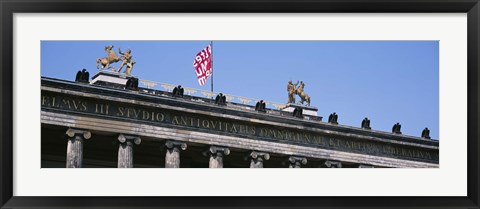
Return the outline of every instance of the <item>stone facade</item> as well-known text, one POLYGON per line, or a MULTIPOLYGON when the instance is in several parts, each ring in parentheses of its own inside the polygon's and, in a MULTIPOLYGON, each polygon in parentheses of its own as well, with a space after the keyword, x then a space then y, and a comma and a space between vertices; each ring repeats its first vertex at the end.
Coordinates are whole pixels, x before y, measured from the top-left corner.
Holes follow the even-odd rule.
POLYGON ((438 141, 422 138, 322 122, 320 117, 294 117, 287 111, 269 109, 265 112, 254 111, 254 107, 247 109, 238 104, 228 102, 224 105, 218 105, 207 99, 188 96, 172 97, 171 93, 141 88, 136 91, 96 84, 80 83, 47 78, 42 78, 41 106, 42 140, 42 156, 42 167, 61 167, 54 163, 61 161, 64 155, 67 167, 82 167, 84 157, 90 167, 120 167, 125 168, 138 167, 208 167, 212 168, 241 167, 261 168, 266 167, 322 167, 331 168, 354 167, 368 168, 373 167, 438 167, 438 141), (61 143, 55 138, 66 134, 68 139, 63 150, 64 154, 52 147, 61 147, 61 143), (116 150, 116 155, 109 155, 111 149, 116 150), (107 147, 114 142, 118 145, 113 148, 107 147))

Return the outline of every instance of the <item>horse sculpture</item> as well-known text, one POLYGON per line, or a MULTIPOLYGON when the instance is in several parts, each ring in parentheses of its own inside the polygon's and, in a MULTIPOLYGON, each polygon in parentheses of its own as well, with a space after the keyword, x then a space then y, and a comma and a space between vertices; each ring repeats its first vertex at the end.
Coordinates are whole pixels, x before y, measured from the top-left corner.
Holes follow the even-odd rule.
POLYGON ((97 69, 99 69, 99 65, 101 65, 101 70, 106 69, 112 69, 112 71, 116 71, 114 67, 109 65, 112 63, 115 63, 121 60, 123 58, 121 57, 120 57, 114 52, 113 47, 115 46, 111 45, 109 46, 105 46, 105 50, 107 53, 107 57, 102 58, 98 58, 96 62, 97 64, 97 69))
POLYGON ((305 102, 307 102, 307 106, 310 106, 310 96, 303 91, 305 85, 302 80, 301 82, 300 80, 300 86, 297 88, 295 93, 301 98, 300 104, 301 103, 302 104, 305 102))

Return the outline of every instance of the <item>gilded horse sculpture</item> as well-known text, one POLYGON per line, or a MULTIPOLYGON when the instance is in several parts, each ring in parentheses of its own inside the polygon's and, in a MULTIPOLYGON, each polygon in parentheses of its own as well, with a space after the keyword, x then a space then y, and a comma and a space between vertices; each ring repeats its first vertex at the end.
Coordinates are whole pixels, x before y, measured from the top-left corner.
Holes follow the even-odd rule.
POLYGON ((120 57, 114 52, 113 47, 115 46, 111 45, 109 46, 105 46, 105 50, 107 53, 107 57, 101 58, 96 59, 97 69, 99 69, 99 65, 101 65, 101 70, 106 69, 112 69, 112 71, 116 71, 114 67, 109 65, 112 63, 115 63, 121 60, 123 57, 124 56, 120 57))
POLYGON ((310 96, 304 92, 304 89, 303 91, 305 85, 302 80, 301 82, 300 80, 300 86, 296 89, 296 93, 301 99, 300 103, 303 104, 305 102, 307 102, 307 106, 310 106, 310 96))

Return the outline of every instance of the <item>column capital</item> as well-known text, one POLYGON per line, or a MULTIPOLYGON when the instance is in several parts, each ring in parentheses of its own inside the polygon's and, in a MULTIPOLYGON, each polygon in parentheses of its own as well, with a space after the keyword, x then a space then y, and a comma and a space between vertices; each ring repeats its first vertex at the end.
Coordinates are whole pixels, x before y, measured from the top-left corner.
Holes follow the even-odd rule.
POLYGON ((167 149, 165 159, 165 167, 168 168, 179 168, 180 166, 180 150, 186 150, 187 146, 187 144, 183 142, 174 141, 170 140, 168 140, 165 142, 165 146, 167 149))
POLYGON ((223 168, 223 157, 225 154, 225 156, 230 154, 230 149, 226 147, 213 146, 213 144, 207 151, 203 152, 204 157, 205 156, 209 156, 209 168, 223 168))
POLYGON ((302 163, 304 165, 308 164, 307 163, 307 158, 303 157, 295 156, 291 156, 288 158, 288 162, 290 163, 289 167, 292 168, 301 168, 302 163))
POLYGON ((230 149, 226 147, 213 146, 213 145, 203 154, 207 156, 207 153, 210 156, 225 155, 229 155, 230 153, 230 149))
POLYGON ((256 151, 252 151, 245 157, 245 161, 246 160, 250 159, 250 168, 261 168, 265 167, 263 165, 264 160, 269 160, 270 158, 270 157, 269 153, 260 152, 256 151))
POLYGON ((331 168, 342 168, 342 163, 338 161, 336 161, 326 160, 324 164, 326 166, 324 167, 331 168))
POLYGON ((254 160, 261 160, 261 161, 265 160, 269 160, 270 158, 270 157, 269 153, 255 151, 251 151, 246 157, 246 159, 249 159, 250 158, 254 160))
POLYGON ((307 164, 307 158, 303 157, 294 156, 290 156, 288 159, 288 161, 292 164, 298 163, 297 162, 302 164, 305 165, 307 164))
POLYGON ((66 135, 71 138, 72 138, 77 135, 78 136, 80 136, 84 138, 85 139, 90 139, 91 137, 91 132, 87 130, 85 130, 69 128, 66 132, 66 135))
POLYGON ((186 150, 187 148, 187 144, 183 142, 174 141, 170 140, 167 140, 165 144, 165 146, 169 149, 171 149, 178 148, 182 150, 186 150))
POLYGON ((122 142, 122 144, 128 142, 126 141, 130 141, 137 145, 139 145, 141 142, 141 138, 137 136, 128 135, 120 134, 119 133, 118 140, 121 144, 122 142))

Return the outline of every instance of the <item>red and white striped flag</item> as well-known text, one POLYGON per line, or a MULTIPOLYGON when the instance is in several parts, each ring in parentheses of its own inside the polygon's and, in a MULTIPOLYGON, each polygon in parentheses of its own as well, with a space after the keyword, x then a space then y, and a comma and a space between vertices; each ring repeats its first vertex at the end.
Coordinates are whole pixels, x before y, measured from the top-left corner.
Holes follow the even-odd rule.
POLYGON ((212 68, 212 54, 211 45, 208 45, 207 47, 202 50, 196 55, 193 63, 199 84, 202 86, 206 83, 206 81, 212 74, 213 73, 212 68))

